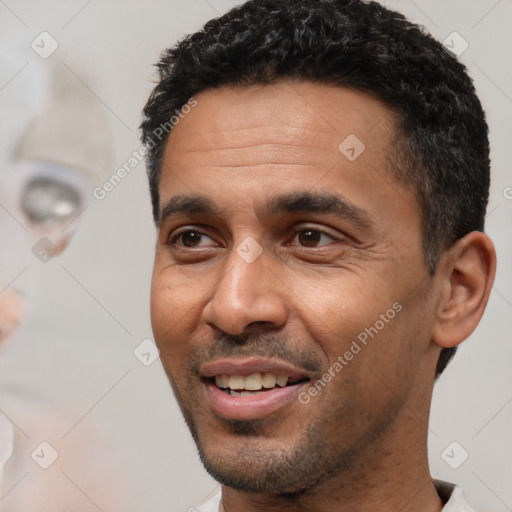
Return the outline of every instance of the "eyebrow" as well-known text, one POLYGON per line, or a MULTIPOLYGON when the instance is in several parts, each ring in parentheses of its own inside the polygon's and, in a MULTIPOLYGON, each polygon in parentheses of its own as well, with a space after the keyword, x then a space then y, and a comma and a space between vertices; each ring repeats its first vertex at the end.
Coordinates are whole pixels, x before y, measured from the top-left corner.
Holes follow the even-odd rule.
MULTIPOLYGON (((340 194, 326 193, 295 192, 271 197, 267 200, 266 209, 269 214, 273 215, 289 213, 302 213, 333 214, 350 221, 358 227, 365 229, 373 228, 373 223, 366 212, 352 203, 340 194)), ((208 215, 220 217, 225 216, 221 209, 205 195, 193 194, 188 195, 178 194, 170 199, 160 210, 159 224, 174 216, 185 215, 208 215)))

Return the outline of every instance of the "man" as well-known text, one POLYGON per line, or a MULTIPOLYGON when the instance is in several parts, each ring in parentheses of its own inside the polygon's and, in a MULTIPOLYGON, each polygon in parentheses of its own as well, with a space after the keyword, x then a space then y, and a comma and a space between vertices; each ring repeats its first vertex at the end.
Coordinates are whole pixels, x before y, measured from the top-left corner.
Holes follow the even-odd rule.
POLYGON ((465 68, 443 46, 400 15, 380 5, 353 0, 253 0, 233 9, 164 53, 159 63, 160 79, 144 110, 143 139, 148 149, 148 169, 154 217, 158 230, 151 299, 152 325, 164 368, 207 470, 222 486, 222 494, 197 510, 246 511, 471 511, 458 486, 431 479, 427 457, 427 429, 433 385, 462 341, 475 329, 485 309, 495 272, 495 250, 483 231, 489 184, 489 151, 485 116, 465 68))

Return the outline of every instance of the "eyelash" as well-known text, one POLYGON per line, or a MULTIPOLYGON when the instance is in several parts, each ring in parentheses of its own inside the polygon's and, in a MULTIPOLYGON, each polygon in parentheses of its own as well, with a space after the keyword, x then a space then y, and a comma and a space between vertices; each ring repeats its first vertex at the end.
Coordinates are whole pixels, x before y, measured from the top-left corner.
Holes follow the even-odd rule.
MULTIPOLYGON (((180 232, 179 232, 172 237, 169 241, 167 245, 171 246, 172 245, 177 245, 176 242, 179 238, 185 234, 190 233, 194 233, 211 238, 206 234, 194 229, 186 229, 180 232)), ((293 239, 299 233, 307 231, 313 231, 318 232, 334 240, 337 240, 329 233, 321 229, 317 228, 313 228, 305 227, 307 228, 295 229, 293 231, 293 239)), ((190 247, 180 246, 186 249, 191 249, 202 248, 200 247, 190 247)), ((314 247, 303 247, 308 248, 316 248, 314 247)), ((323 245, 319 247, 324 247, 323 245)))

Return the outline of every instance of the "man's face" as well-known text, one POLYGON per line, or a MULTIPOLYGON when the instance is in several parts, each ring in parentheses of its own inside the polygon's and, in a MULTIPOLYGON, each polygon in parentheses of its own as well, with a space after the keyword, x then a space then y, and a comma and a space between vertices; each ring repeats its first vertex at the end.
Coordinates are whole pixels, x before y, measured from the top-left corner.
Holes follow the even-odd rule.
POLYGON ((227 87, 198 94, 197 104, 173 130, 167 144, 159 189, 163 218, 159 228, 151 295, 152 326, 163 364, 207 470, 220 482, 241 490, 260 492, 296 492, 319 484, 372 453, 374 457, 412 429, 425 426, 425 410, 418 411, 419 403, 429 406, 427 380, 432 386, 434 361, 438 353, 431 342, 434 296, 423 258, 419 208, 412 192, 398 183, 388 168, 388 146, 394 130, 390 112, 370 96, 338 87, 303 82, 245 88, 227 87), (205 201, 189 201, 191 195, 201 196, 205 201))

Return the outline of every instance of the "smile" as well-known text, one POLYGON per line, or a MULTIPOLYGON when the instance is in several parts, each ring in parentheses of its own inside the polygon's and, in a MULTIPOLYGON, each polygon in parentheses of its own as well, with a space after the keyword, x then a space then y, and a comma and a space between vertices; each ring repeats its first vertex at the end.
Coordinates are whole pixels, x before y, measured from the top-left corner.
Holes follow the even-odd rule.
POLYGON ((248 358, 246 359, 227 359, 217 361, 204 365, 201 371, 207 403, 213 413, 217 416, 227 419, 247 420, 261 418, 270 415, 296 399, 300 388, 310 380, 306 372, 282 361, 248 358))
POLYGON ((277 387, 282 388, 287 386, 296 384, 305 379, 294 380, 286 376, 277 376, 271 373, 261 373, 257 372, 247 376, 222 374, 215 376, 214 383, 218 388, 232 396, 252 396, 266 392, 277 387))

